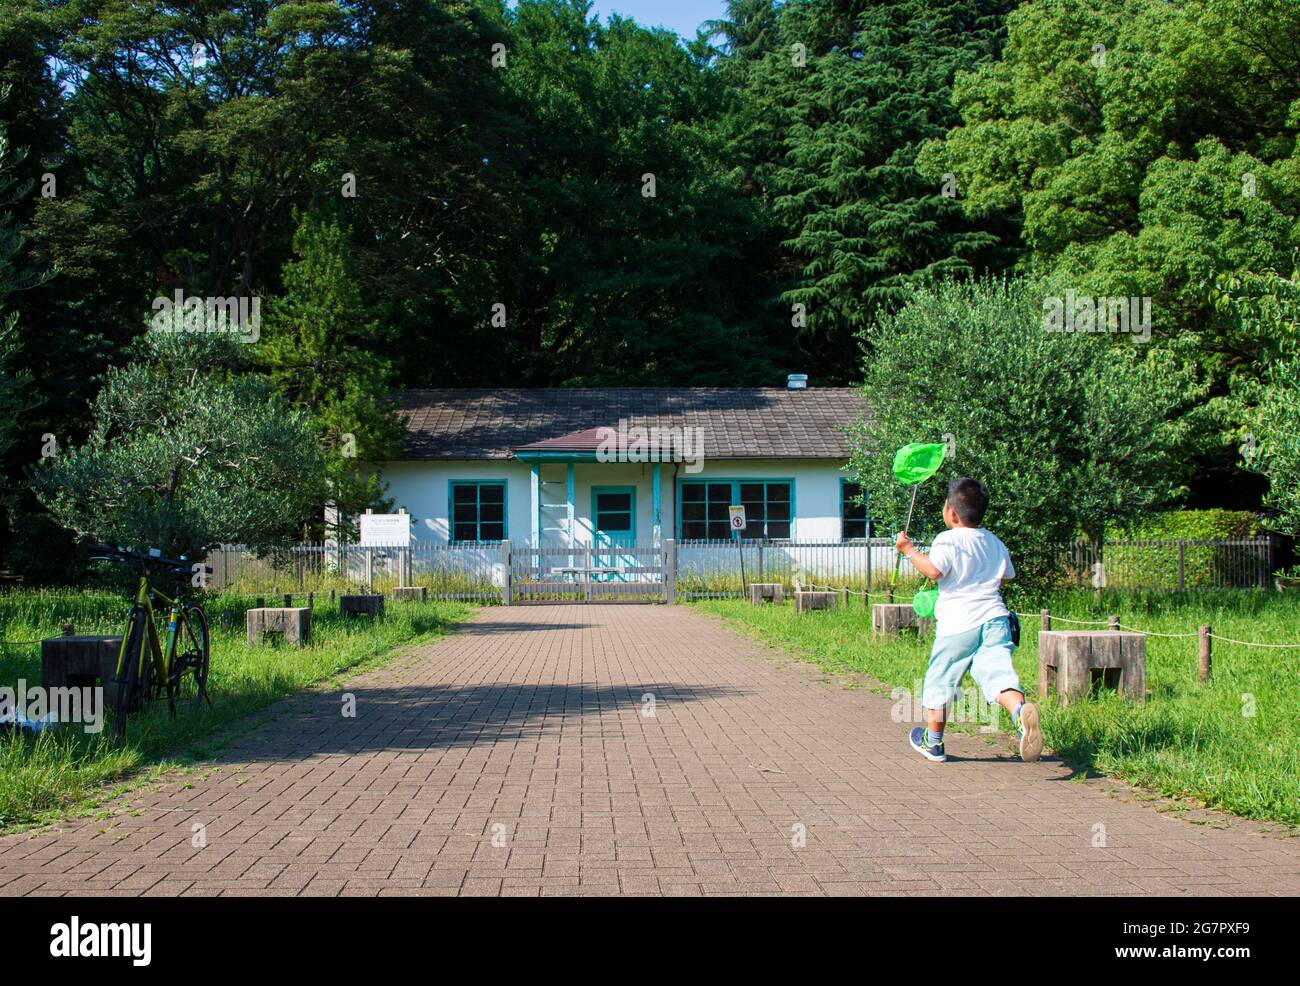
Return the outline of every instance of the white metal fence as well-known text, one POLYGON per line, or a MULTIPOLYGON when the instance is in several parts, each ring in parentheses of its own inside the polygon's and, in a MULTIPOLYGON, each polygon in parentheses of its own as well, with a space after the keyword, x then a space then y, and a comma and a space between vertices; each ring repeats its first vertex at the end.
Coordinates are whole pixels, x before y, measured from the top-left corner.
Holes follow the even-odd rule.
MULTIPOLYGON (((869 592, 891 581, 897 563, 899 584, 915 584, 920 576, 905 559, 900 562, 890 539, 830 542, 728 541, 665 540, 662 544, 557 547, 505 541, 439 546, 420 544, 407 548, 342 545, 303 545, 256 551, 239 546, 223 546, 209 555, 214 588, 269 595, 329 591, 384 591, 401 586, 423 587, 431 598, 510 602, 634 598, 664 601, 687 598, 740 596, 744 581, 824 586, 869 592)), ((1117 541, 1094 546, 1081 541, 1065 551, 1061 566, 1062 583, 1093 589, 1179 590, 1268 587, 1273 563, 1273 544, 1270 537, 1211 541, 1117 541)))

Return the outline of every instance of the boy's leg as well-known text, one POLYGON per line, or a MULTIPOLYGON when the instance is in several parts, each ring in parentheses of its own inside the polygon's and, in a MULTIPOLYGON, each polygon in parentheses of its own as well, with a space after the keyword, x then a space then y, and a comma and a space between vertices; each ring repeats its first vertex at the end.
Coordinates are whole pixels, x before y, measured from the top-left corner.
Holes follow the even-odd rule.
POLYGON ((924 682, 922 700, 926 722, 926 726, 913 729, 910 738, 911 745, 929 759, 939 761, 946 759, 943 747, 943 734, 946 717, 946 709, 979 646, 980 637, 978 629, 965 633, 935 639, 924 682))
POLYGON ((981 627, 981 643, 972 662, 972 674, 989 702, 996 702, 1010 712, 1020 734, 1020 752, 1023 760, 1031 762, 1039 758, 1043 745, 1037 707, 1026 700, 1011 660, 1014 647, 1011 638, 1009 621, 1004 616, 990 621, 981 627))

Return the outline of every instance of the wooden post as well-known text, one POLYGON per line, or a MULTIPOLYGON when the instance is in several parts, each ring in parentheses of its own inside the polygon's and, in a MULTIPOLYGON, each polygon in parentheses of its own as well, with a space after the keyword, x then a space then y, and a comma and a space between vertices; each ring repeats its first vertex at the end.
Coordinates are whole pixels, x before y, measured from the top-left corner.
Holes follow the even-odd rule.
POLYGON ((284 593, 284 608, 292 608, 292 593, 284 593))
POLYGON ((71 623, 63 624, 62 631, 63 636, 75 636, 75 624, 71 623))
POLYGON ((840 593, 841 597, 841 606, 846 609, 848 609, 850 592, 847 587, 841 589, 840 593))
POLYGON ((329 595, 329 606, 333 607, 335 600, 335 590, 331 588, 329 595))
POLYGON ((894 591, 892 587, 885 589, 886 604, 891 605, 893 604, 893 599, 894 591))
POLYGON ((676 539, 669 538, 664 540, 664 570, 666 604, 676 604, 677 549, 676 539))
POLYGON ((314 606, 314 592, 307 592, 307 608, 311 610, 314 606))
POLYGON ((1212 669, 1212 652, 1211 648, 1212 642, 1212 627, 1208 625, 1199 626, 1199 644, 1198 665, 1199 679, 1203 682, 1209 682, 1212 669))
POLYGON ((1120 617, 1117 615, 1112 615, 1108 617, 1109 625, 1108 629, 1113 632, 1119 632, 1120 628, 1120 617))
POLYGON ((502 554, 503 574, 501 598, 502 605, 512 605, 511 566, 511 542, 505 539, 502 543, 502 554))
POLYGON ((255 600, 255 608, 260 609, 265 608, 265 601, 264 597, 258 596, 255 600))
POLYGON ((1046 631, 1051 631, 1051 621, 1049 609, 1044 608, 1041 612, 1041 630, 1046 631))

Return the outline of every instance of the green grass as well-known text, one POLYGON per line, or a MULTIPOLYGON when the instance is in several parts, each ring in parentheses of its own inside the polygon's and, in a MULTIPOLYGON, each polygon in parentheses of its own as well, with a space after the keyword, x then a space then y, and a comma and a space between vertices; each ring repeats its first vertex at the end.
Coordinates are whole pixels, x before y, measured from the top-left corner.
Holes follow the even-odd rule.
MULTIPOLYGON (((182 711, 172 720, 164 702, 130 721, 127 738, 119 743, 112 738, 111 713, 103 733, 91 736, 74 724, 35 736, 0 730, 0 831, 43 822, 96 802, 106 794, 105 785, 211 757, 221 728, 278 700, 336 676, 382 661, 400 647, 428 640, 469 615, 471 607, 454 602, 390 603, 382 620, 344 619, 318 599, 312 615, 313 642, 301 650, 271 641, 252 648, 244 639, 243 611, 252 600, 226 595, 206 600, 212 635, 210 691, 214 708, 182 711), (223 627, 222 613, 229 613, 230 630, 223 627)), ((0 686, 14 687, 19 679, 38 685, 41 677, 39 647, 21 642, 59 634, 63 623, 74 622, 78 633, 119 633, 128 605, 122 595, 92 590, 0 592, 0 686)))
MULTIPOLYGON (((1068 763, 1114 776, 1169 797, 1184 799, 1249 818, 1300 826, 1300 651, 1253 648, 1213 641, 1213 679, 1208 686, 1197 681, 1197 640, 1147 637, 1147 703, 1142 707, 1105 692, 1061 708, 1054 698, 1043 704, 1046 743, 1068 763)), ((1045 605, 1057 616, 1099 620, 1117 613, 1125 625, 1163 633, 1183 633, 1209 623, 1217 634, 1246 641, 1300 644, 1300 594, 1231 591, 1183 594, 1110 594, 1098 603, 1090 593, 1061 594, 1022 609, 1023 638, 1014 663, 1029 694, 1037 693, 1037 639, 1040 609, 1045 605)), ((835 673, 861 672, 893 689, 917 690, 928 660, 929 642, 912 634, 886 641, 872 640, 869 615, 856 604, 847 610, 795 614, 792 605, 755 607, 736 599, 694 602, 699 610, 719 615, 751 635, 835 673)), ((1009 718, 1001 712, 1001 728, 1009 730, 1009 718)), ((954 725, 965 732, 977 727, 954 725)))

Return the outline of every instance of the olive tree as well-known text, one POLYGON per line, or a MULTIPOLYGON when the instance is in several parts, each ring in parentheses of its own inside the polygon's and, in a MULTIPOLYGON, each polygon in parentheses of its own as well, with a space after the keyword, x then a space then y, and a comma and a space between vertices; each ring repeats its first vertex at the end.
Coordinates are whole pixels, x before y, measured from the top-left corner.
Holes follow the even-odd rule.
POLYGON ((90 539, 195 556, 224 541, 262 546, 293 535, 319 497, 323 477, 322 456, 306 416, 275 396, 264 377, 238 372, 239 346, 225 334, 179 333, 151 331, 142 339, 140 360, 110 370, 92 407, 93 429, 84 443, 43 461, 33 474, 36 494, 61 524, 90 539))
POLYGON ((1176 493, 1170 463, 1186 423, 1180 413, 1203 393, 1194 370, 1168 349, 1157 349, 1114 333, 1064 331, 1044 312, 1058 314, 1068 285, 1027 279, 944 282, 914 290, 899 308, 878 318, 866 332, 863 390, 869 413, 853 427, 851 466, 869 493, 872 514, 901 529, 911 491, 890 474, 894 450, 910 441, 947 442, 951 451, 937 476, 919 488, 914 532, 926 537, 942 529, 940 510, 948 479, 962 474, 981 480, 990 490, 991 503, 985 524, 1007 542, 1023 578, 1042 583, 1058 572, 1062 549, 1080 534, 1099 541, 1107 524, 1127 521, 1170 500, 1176 493))

